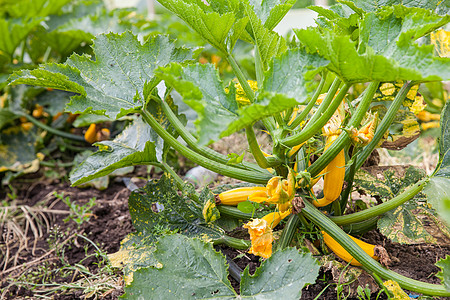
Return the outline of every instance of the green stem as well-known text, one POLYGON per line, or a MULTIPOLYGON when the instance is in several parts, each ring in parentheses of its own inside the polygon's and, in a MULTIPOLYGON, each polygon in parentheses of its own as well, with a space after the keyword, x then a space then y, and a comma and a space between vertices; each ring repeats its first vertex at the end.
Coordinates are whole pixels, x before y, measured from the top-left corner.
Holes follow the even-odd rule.
MULTIPOLYGON (((162 109, 171 124, 176 130, 187 144, 191 148, 196 152, 202 155, 219 163, 223 164, 227 164, 228 158, 220 153, 219 153, 208 147, 199 146, 196 139, 183 125, 165 101, 161 101, 157 98, 156 100, 160 101, 162 109)), ((244 169, 250 169, 259 172, 266 172, 258 166, 251 163, 246 162, 242 162, 242 164, 233 165, 237 168, 244 169)))
POLYGON ((225 244, 226 245, 235 249, 245 250, 249 248, 251 245, 251 241, 249 241, 228 236, 225 235, 220 238, 213 240, 213 245, 225 244))
MULTIPOLYGON (((343 130, 338 138, 309 168, 308 166, 308 172, 310 172, 312 177, 317 176, 336 156, 345 146, 351 142, 350 137, 347 132, 343 130)), ((357 108, 354 114, 351 118, 347 127, 359 127, 361 122, 369 108, 372 101, 374 95, 379 86, 379 82, 371 82, 364 92, 362 99, 357 108)))
POLYGON ((232 55, 228 54, 227 58, 237 78, 243 89, 252 104, 255 100, 255 95, 253 91, 247 81, 243 73, 232 55))
POLYGON ((145 120, 161 138, 182 155, 191 160, 195 163, 204 167, 214 172, 233 178, 254 183, 265 184, 272 176, 268 171, 265 175, 264 173, 244 170, 229 166, 220 164, 199 154, 182 144, 162 127, 149 112, 143 110, 141 114, 145 120))
POLYGON ((341 214, 344 213, 347 205, 349 196, 351 192, 353 185, 354 176, 356 171, 356 164, 358 155, 356 147, 354 147, 352 151, 353 157, 352 155, 353 162, 349 170, 349 174, 347 182, 347 186, 345 190, 342 193, 340 203, 341 210, 341 214))
POLYGON ((320 93, 321 92, 326 81, 326 75, 322 76, 322 77, 318 87, 316 89, 314 94, 305 108, 300 114, 300 115, 296 117, 289 127, 289 129, 293 130, 294 129, 301 124, 302 120, 303 121, 314 106, 320 93))
POLYGON ((284 228, 283 229, 278 245, 278 249, 283 249, 289 246, 293 238, 297 228, 300 222, 301 222, 299 217, 295 214, 291 214, 284 228))
POLYGON ((245 130, 246 130, 246 135, 249 147, 252 154, 258 164, 261 168, 268 168, 272 166, 278 165, 281 164, 276 162, 278 161, 273 161, 273 159, 270 163, 264 155, 258 143, 254 132, 252 126, 247 126, 245 130))
POLYGON ((402 204, 411 199, 418 193, 422 190, 429 180, 429 178, 427 177, 410 187, 400 194, 390 200, 378 205, 369 208, 362 211, 342 216, 330 217, 331 220, 338 225, 345 225, 363 221, 380 215, 385 213, 397 207, 402 204))
POLYGON ((55 135, 60 136, 64 138, 70 139, 72 140, 86 142, 83 136, 76 135, 53 128, 42 123, 38 120, 31 116, 31 115, 23 113, 24 114, 20 114, 20 115, 25 117, 26 118, 32 123, 38 127, 55 135))
POLYGON ((404 276, 390 270, 384 268, 375 260, 365 252, 340 228, 332 221, 320 211, 307 201, 305 201, 305 207, 302 211, 307 217, 331 236, 335 240, 359 262, 370 271, 385 279, 390 279, 398 282, 401 287, 408 290, 428 295, 450 297, 450 291, 447 291, 443 285, 438 285, 421 282, 404 276))
MULTIPOLYGON (((255 102, 255 95, 253 91, 249 85, 243 73, 232 55, 228 55, 227 58, 238 80, 251 103, 255 102)), ((258 48, 255 46, 255 67, 258 87, 262 86, 264 79, 264 72, 258 48)), ((271 117, 267 117, 262 119, 264 125, 269 132, 272 132, 276 127, 274 121, 271 117)))
POLYGON ((222 205, 218 205, 217 208, 222 216, 223 215, 230 217, 244 220, 248 220, 252 219, 252 214, 242 212, 237 208, 233 206, 222 205))
MULTIPOLYGON (((339 106, 346 94, 351 85, 345 83, 338 94, 333 100, 324 113, 313 122, 310 121, 307 123, 312 125, 306 126, 303 130, 298 133, 281 140, 281 144, 286 146, 291 147, 298 145, 306 141, 321 130, 321 129, 329 120, 335 112, 339 106)), ((318 115, 318 112, 316 112, 313 117, 318 115)))
POLYGON ((411 87, 414 85, 412 82, 406 82, 401 89, 389 107, 389 108, 378 127, 371 142, 366 146, 360 154, 357 163, 356 168, 360 168, 379 143, 388 129, 394 120, 395 116, 398 111, 411 87))
POLYGON ((341 83, 341 81, 339 78, 335 78, 332 84, 325 97, 314 114, 308 122, 308 124, 306 124, 305 129, 315 124, 315 123, 329 107, 335 97, 336 93, 338 90, 341 83))
POLYGON ((254 48, 255 54, 255 65, 256 77, 258 84, 260 84, 262 86, 264 79, 264 71, 258 46, 256 44, 254 48))
POLYGON ((60 167, 70 167, 74 165, 74 163, 72 162, 63 163, 57 162, 42 161, 41 160, 40 165, 47 167, 53 167, 51 168, 60 167))
POLYGON ((342 226, 343 230, 348 234, 355 235, 361 235, 375 228, 377 224, 379 217, 376 217, 360 222, 342 226))
POLYGON ((341 208, 339 199, 336 199, 336 200, 332 202, 332 206, 333 210, 335 216, 340 216, 341 214, 341 208))

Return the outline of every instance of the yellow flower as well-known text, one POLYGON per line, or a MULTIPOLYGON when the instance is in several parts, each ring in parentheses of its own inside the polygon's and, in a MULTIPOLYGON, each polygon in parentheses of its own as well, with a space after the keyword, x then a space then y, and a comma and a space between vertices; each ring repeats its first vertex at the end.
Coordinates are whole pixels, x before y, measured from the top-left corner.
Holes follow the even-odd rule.
POLYGON ((270 213, 260 219, 255 219, 243 225, 243 227, 248 229, 252 244, 249 253, 266 258, 270 257, 272 253, 273 232, 272 229, 278 225, 281 220, 291 214, 291 210, 287 210, 286 212, 282 213, 276 212, 270 213))
POLYGON ((450 55, 450 32, 443 29, 442 29, 430 34, 431 42, 431 43, 435 45, 436 52, 437 52, 440 57, 449 57, 450 55))
MULTIPOLYGON (((244 90, 239 82, 237 82, 236 84, 235 82, 236 94, 236 101, 241 105, 246 105, 250 104, 250 101, 247 96, 244 90)), ((255 91, 258 89, 257 85, 257 81, 249 80, 247 81, 253 91, 255 91)))
POLYGON ((259 203, 264 202, 280 205, 279 208, 281 212, 285 211, 290 207, 290 203, 295 195, 295 179, 292 170, 290 169, 287 179, 284 179, 280 176, 272 177, 269 181, 266 186, 266 191, 259 191, 249 196, 250 201, 259 203))
POLYGON ((355 143, 359 144, 366 145, 373 139, 376 127, 377 127, 378 121, 378 112, 373 113, 375 114, 369 114, 369 115, 366 119, 368 120, 366 124, 362 126, 358 131, 354 127, 351 131, 351 137, 355 143))
POLYGON ((266 220, 262 219, 255 219, 243 225, 243 227, 248 229, 250 237, 252 244, 249 253, 266 258, 271 257, 272 251, 273 233, 271 228, 266 220))

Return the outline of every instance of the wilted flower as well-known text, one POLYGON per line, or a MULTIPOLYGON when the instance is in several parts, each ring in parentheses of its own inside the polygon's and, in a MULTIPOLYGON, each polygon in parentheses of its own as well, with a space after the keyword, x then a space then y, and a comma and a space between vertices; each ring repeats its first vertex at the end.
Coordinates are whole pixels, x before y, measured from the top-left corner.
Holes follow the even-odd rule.
POLYGON ((278 225, 281 220, 291 214, 291 210, 288 210, 283 213, 277 212, 270 213, 260 219, 255 219, 243 225, 243 227, 248 229, 250 236, 252 244, 249 253, 266 258, 270 257, 272 253, 273 232, 272 229, 278 225))
POLYGON ((249 196, 250 201, 259 203, 264 202, 275 204, 279 204, 279 210, 282 212, 286 211, 290 206, 290 202, 291 202, 295 195, 295 179, 292 170, 289 170, 289 173, 287 179, 283 179, 280 176, 272 177, 269 181, 266 186, 266 191, 259 191, 249 196))

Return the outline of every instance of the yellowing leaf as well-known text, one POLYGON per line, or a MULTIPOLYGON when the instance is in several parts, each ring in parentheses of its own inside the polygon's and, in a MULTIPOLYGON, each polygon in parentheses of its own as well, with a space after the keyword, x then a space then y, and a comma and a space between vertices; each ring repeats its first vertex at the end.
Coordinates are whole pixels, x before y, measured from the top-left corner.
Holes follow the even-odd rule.
POLYGON ((392 292, 394 296, 393 299, 400 300, 410 300, 410 298, 401 288, 397 282, 392 280, 388 280, 383 283, 386 288, 391 292, 392 292))

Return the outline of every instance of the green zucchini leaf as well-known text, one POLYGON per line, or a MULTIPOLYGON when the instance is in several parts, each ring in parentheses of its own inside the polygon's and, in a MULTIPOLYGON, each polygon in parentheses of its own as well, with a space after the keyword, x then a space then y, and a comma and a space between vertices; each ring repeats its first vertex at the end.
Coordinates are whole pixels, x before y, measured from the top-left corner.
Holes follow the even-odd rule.
POLYGON ((296 0, 273 0, 269 1, 259 0, 249 0, 249 4, 253 7, 254 12, 268 30, 273 30, 276 26, 283 18, 291 8, 296 2, 296 0))
POLYGON ((161 161, 163 144, 161 139, 152 129, 148 124, 144 123, 139 116, 135 121, 113 140, 96 143, 100 150, 91 155, 74 170, 71 172, 70 179, 74 186, 88 181, 92 179, 104 176, 112 172, 117 169, 129 166, 151 164, 161 161))
MULTIPOLYGON (((436 212, 431 205, 434 200, 426 193, 420 192, 412 199, 396 208, 382 215, 377 224, 379 231, 394 242, 411 244, 424 243, 436 243, 436 233, 440 234, 444 240, 450 236, 450 232, 438 217, 436 212), (433 232, 432 236, 429 232, 433 232)), ((355 185, 357 189, 378 199, 384 202, 389 200, 400 193, 409 186, 422 179, 425 175, 422 170, 411 167, 405 170, 398 170, 395 172, 391 170, 387 170, 382 173, 377 169, 381 168, 376 166, 367 168, 372 172, 360 171, 356 173, 355 180, 355 185)))
POLYGON ((272 58, 278 56, 286 51, 287 48, 285 39, 279 35, 275 32, 265 27, 262 22, 254 11, 250 4, 245 4, 245 11, 249 18, 249 23, 247 27, 250 35, 252 36, 261 58, 261 62, 263 70, 266 71, 269 63, 272 58))
POLYGON ((159 239, 156 250, 152 253, 159 262, 158 266, 138 270, 133 274, 134 279, 130 286, 125 287, 125 293, 124 298, 131 299, 139 299, 143 297, 170 299, 269 299, 283 295, 283 299, 292 300, 300 298, 302 289, 306 284, 315 282, 320 267, 316 260, 309 254, 299 254, 298 250, 291 248, 276 252, 257 269, 254 275, 250 275, 248 268, 243 272, 241 282, 241 294, 237 295, 228 279, 228 268, 225 257, 213 249, 212 245, 198 239, 190 239, 181 235, 169 235, 159 239))
POLYGON ((143 188, 132 192, 129 199, 129 209, 133 224, 138 232, 144 232, 154 240, 158 238, 162 231, 167 232, 177 232, 192 237, 199 237, 208 241, 212 239, 220 238, 224 233, 220 228, 212 224, 208 224, 204 221, 202 211, 202 199, 198 202, 190 198, 188 194, 178 195, 178 190, 173 178, 165 174, 158 180, 152 180, 143 188))
POLYGON ((232 87, 226 93, 218 73, 212 64, 203 64, 189 65, 183 68, 180 64, 173 63, 170 66, 157 70, 157 75, 176 90, 183 96, 184 102, 197 112, 198 118, 195 123, 197 127, 199 136, 199 144, 207 144, 218 139, 224 129, 233 121, 237 119, 237 101, 236 103, 234 88, 232 87))
POLYGON ((436 275, 440 280, 441 278, 441 283, 444 285, 448 292, 449 290, 450 292, 450 256, 448 255, 444 258, 439 260, 435 265, 442 269, 436 275))
POLYGON ((25 84, 43 86, 72 92, 80 94, 71 98, 71 102, 67 106, 65 110, 74 113, 95 113, 117 119, 129 113, 138 111, 145 104, 144 91, 144 85, 148 84, 153 88, 158 82, 153 73, 157 67, 166 65, 171 62, 181 62, 192 58, 193 54, 191 50, 183 48, 176 48, 167 36, 156 36, 151 38, 143 45, 129 31, 120 35, 112 33, 99 35, 94 41, 93 50, 95 54, 95 61, 85 56, 73 55, 63 64, 47 64, 35 70, 26 70, 15 72, 10 78, 12 84, 25 84))
POLYGON ((323 28, 311 28, 300 30, 295 30, 297 37, 310 53, 317 53, 330 61, 329 69, 334 72, 342 79, 347 82, 411 80, 426 81, 435 80, 439 81, 450 79, 449 58, 440 58, 433 55, 434 49, 432 45, 424 45, 420 46, 416 43, 416 39, 449 22, 450 16, 442 17, 423 9, 411 9, 402 7, 386 8, 378 13, 366 13, 360 23, 359 33, 360 39, 358 44, 350 35, 337 33, 331 29, 323 28))
POLYGON ((235 1, 217 1, 217 4, 213 1, 211 5, 207 5, 201 1, 173 0, 159 0, 159 3, 178 16, 197 32, 200 36, 217 49, 226 54, 231 52, 237 40, 245 30, 248 19, 241 14, 238 10, 239 3, 235 1))

